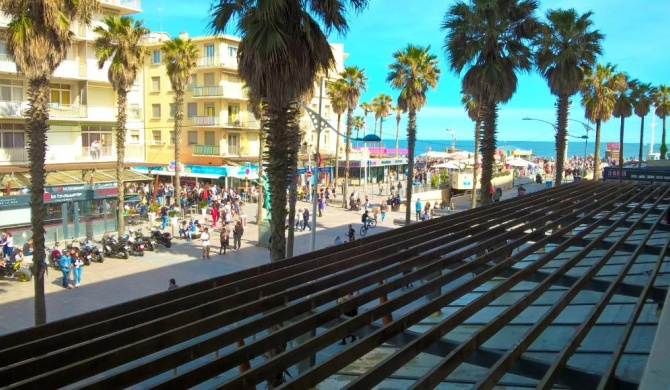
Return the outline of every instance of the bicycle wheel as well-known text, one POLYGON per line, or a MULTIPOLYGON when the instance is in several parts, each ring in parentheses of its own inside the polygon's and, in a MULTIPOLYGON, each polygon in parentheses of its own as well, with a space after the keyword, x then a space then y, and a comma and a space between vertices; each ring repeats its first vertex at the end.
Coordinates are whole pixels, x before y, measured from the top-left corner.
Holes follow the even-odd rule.
POLYGON ((366 226, 362 226, 360 229, 360 236, 362 237, 366 235, 368 228, 367 230, 366 226))
POLYGON ((368 223, 370 229, 371 228, 375 228, 377 224, 377 220, 375 219, 370 219, 369 224, 368 223))

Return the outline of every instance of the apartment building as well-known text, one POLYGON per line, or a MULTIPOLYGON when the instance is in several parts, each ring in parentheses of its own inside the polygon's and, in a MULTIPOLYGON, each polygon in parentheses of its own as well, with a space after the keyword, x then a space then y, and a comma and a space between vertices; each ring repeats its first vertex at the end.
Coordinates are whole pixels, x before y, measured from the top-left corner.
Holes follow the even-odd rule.
MULTIPOLYGON (((233 167, 250 167, 255 172, 259 156, 260 121, 256 119, 250 108, 248 93, 238 73, 237 54, 240 38, 228 35, 209 35, 190 38, 198 48, 200 54, 185 98, 184 117, 182 129, 180 161, 184 164, 186 175, 196 177, 237 176, 237 171, 233 167), (204 167, 217 167, 208 170, 204 167)), ((164 33, 152 33, 147 39, 146 44, 151 51, 143 74, 145 90, 144 104, 146 108, 144 118, 146 129, 147 161, 169 164, 174 158, 174 94, 162 60, 161 46, 170 36, 164 33)), ((337 138, 334 132, 325 128, 322 132, 321 153, 334 155, 337 138)), ((316 130, 306 114, 301 121, 304 144, 316 145, 316 130)), ((343 69, 343 45, 334 43, 333 48, 337 61, 337 69, 330 74, 332 78, 343 69)), ((328 119, 335 118, 325 91, 322 101, 322 115, 328 119)), ((316 94, 310 107, 318 111, 318 81, 314 81, 316 94)), ((189 39, 188 33, 180 33, 180 38, 189 39)), ((308 153, 308 148, 303 148, 304 153, 308 153)))

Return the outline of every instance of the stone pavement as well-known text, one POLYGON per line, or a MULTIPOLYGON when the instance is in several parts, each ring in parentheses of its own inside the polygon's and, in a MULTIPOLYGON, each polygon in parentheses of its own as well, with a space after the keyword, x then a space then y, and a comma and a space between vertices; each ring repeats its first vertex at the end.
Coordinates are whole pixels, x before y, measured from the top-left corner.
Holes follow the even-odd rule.
MULTIPOLYGON (((238 251, 228 251, 226 255, 218 255, 218 233, 212 234, 212 260, 201 260, 201 248, 199 239, 187 244, 184 240, 175 239, 170 249, 160 246, 157 252, 147 252, 144 257, 132 256, 128 259, 107 258, 104 263, 94 263, 84 268, 82 276, 82 284, 79 288, 67 290, 60 286, 63 273, 50 269, 45 279, 47 318, 49 322, 125 302, 138 298, 166 291, 169 278, 175 278, 180 286, 263 264, 269 261, 269 252, 267 248, 257 247, 258 228, 255 222, 257 203, 245 205, 244 210, 249 219, 242 239, 242 249, 238 251)), ((34 287, 32 282, 26 283, 5 279, 0 281, 0 335, 33 326, 34 322, 33 298, 34 287)), ((344 241, 350 222, 359 232, 361 212, 346 211, 338 202, 327 207, 322 218, 317 218, 316 248, 322 248, 331 244, 338 234, 344 241)), ((311 238, 310 231, 296 231, 294 249, 294 255, 309 252, 311 238)), ((388 212, 384 222, 379 221, 377 227, 369 231, 368 235, 383 232, 395 228, 392 221, 405 215, 402 208, 397 212, 388 212)), ((469 208, 470 200, 464 197, 455 205, 457 212, 469 208)), ((525 186, 529 193, 541 189, 544 185, 530 184, 525 186)), ((376 206, 387 197, 378 195, 371 198, 371 203, 376 206)), ((504 192, 503 199, 516 196, 516 188, 504 192)), ((311 214, 311 204, 299 201, 295 208, 309 208, 311 214)))

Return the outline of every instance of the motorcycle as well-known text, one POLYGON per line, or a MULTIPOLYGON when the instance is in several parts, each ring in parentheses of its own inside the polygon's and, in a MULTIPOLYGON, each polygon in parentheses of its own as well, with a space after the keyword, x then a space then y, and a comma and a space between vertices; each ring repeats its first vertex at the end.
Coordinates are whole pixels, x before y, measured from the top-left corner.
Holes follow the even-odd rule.
POLYGON ((158 245, 151 237, 143 235, 141 227, 136 231, 132 229, 129 229, 130 234, 134 236, 135 240, 139 242, 143 242, 145 245, 145 249, 150 251, 154 251, 157 249, 157 245, 158 245))
POLYGON ((113 236, 105 235, 102 240, 103 250, 104 256, 115 256, 119 257, 123 259, 128 259, 129 255, 129 250, 126 242, 121 242, 116 240, 113 236))
POLYGON ((166 233, 161 233, 161 231, 157 228, 151 228, 151 238, 156 242, 161 245, 163 245, 168 248, 172 247, 171 246, 171 243, 172 237, 170 233, 164 232, 166 233))
POLYGON ((119 237, 119 241, 127 244, 130 255, 144 256, 145 247, 144 242, 139 242, 133 238, 131 231, 131 235, 125 234, 119 237))
POLYGON ((104 262, 104 256, 102 251, 100 247, 89 237, 82 243, 80 250, 85 262, 88 261, 88 262, 95 261, 102 263, 104 262))
POLYGON ((47 248, 47 257, 48 265, 51 267, 56 270, 60 270, 60 259, 62 255, 61 251, 58 248, 59 244, 60 243, 56 242, 53 247, 47 248))
POLYGON ((24 282, 30 281, 32 277, 32 272, 30 268, 22 266, 21 261, 4 260, 0 260, 0 278, 15 278, 19 281, 24 282))

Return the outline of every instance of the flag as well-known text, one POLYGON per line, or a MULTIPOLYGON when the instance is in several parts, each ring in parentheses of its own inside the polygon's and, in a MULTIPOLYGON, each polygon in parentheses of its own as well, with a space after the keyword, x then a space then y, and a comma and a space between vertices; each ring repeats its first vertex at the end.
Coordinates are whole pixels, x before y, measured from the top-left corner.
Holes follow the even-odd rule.
POLYGON ((317 156, 317 167, 321 167, 322 165, 322 157, 320 153, 318 153, 317 156))

